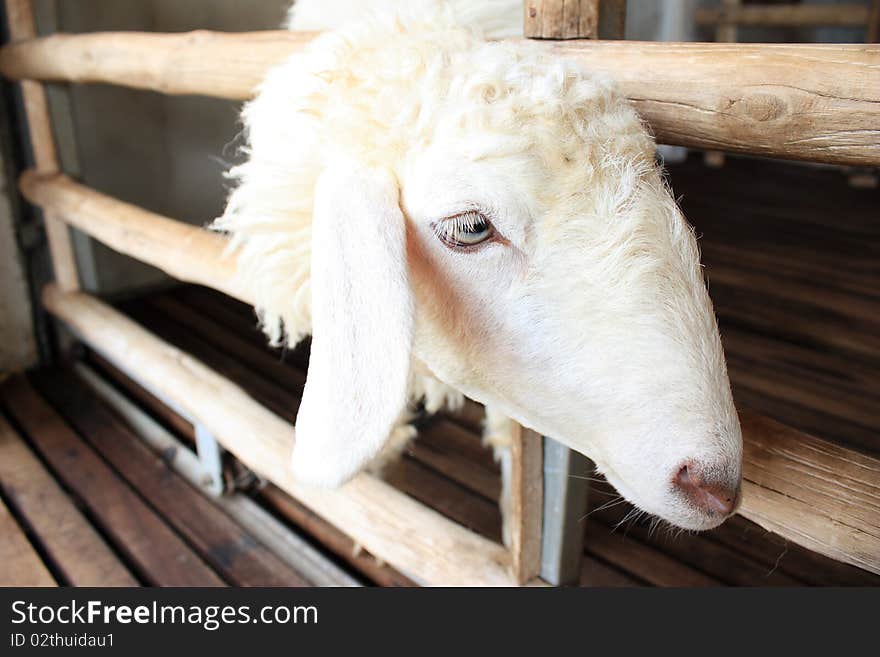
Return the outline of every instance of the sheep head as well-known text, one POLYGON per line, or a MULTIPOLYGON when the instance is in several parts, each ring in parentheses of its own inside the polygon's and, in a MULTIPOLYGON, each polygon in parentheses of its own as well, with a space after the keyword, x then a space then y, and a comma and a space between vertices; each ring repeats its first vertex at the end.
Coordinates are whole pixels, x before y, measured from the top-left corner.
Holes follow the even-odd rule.
POLYGON ((298 477, 333 486, 352 476, 381 448, 405 404, 416 377, 431 376, 590 457, 618 490, 635 505, 684 528, 703 529, 719 524, 736 506, 741 474, 741 435, 711 303, 703 282, 695 238, 666 187, 654 159, 654 143, 632 108, 597 74, 588 74, 526 42, 488 42, 441 11, 434 15, 376 17, 321 36, 308 49, 269 74, 259 94, 244 112, 250 143, 248 161, 233 172, 239 183, 217 227, 230 232, 240 251, 240 274, 254 294, 263 323, 272 340, 293 342, 313 333, 312 361, 297 425, 294 465, 298 477))

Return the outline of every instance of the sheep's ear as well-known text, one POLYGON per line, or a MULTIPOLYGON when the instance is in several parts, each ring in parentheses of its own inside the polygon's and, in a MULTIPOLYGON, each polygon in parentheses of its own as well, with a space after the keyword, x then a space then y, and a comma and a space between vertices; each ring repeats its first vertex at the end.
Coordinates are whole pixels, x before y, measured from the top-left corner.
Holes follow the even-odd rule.
POLYGON ((396 182, 386 173, 352 162, 326 169, 317 183, 313 218, 311 273, 312 315, 312 346, 307 380, 296 422, 296 437, 292 461, 295 477, 303 482, 325 486, 338 486, 353 476, 381 450, 406 402, 414 312, 407 265, 405 220, 399 206, 399 192, 396 182))

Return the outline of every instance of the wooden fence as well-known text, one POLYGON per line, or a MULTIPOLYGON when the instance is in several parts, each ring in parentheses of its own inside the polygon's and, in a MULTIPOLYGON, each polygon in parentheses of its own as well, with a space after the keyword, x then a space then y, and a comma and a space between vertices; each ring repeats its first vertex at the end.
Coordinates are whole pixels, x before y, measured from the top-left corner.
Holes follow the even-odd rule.
MULTIPOLYGON (((237 100, 249 99, 267 70, 307 45, 315 35, 275 31, 234 34, 199 32, 184 34, 108 33, 35 37, 28 1, 6 0, 14 42, 0 50, 0 73, 22 82, 36 164, 21 180, 22 193, 45 212, 57 281, 44 290, 43 304, 94 349, 205 424, 232 454, 350 535, 358 543, 418 581, 447 584, 508 584, 534 581, 537 569, 535 548, 540 536, 540 509, 532 494, 541 469, 535 470, 532 437, 523 434, 514 452, 516 473, 532 473, 514 478, 513 551, 475 534, 365 473, 336 491, 314 490, 293 481, 287 466, 295 428, 257 403, 238 387, 90 295, 80 293, 67 224, 178 279, 208 286, 249 303, 248 295, 234 283, 235 256, 227 254, 223 237, 116 200, 72 181, 58 170, 42 82, 110 83, 174 94, 199 94, 237 100)), ((547 41, 538 46, 616 79, 661 142, 785 158, 854 165, 880 166, 880 47, 864 45, 792 45, 680 44, 585 41, 547 41)), ((764 527, 823 554, 880 573, 880 461, 799 432, 760 416, 742 415, 745 446, 743 515, 764 527)))

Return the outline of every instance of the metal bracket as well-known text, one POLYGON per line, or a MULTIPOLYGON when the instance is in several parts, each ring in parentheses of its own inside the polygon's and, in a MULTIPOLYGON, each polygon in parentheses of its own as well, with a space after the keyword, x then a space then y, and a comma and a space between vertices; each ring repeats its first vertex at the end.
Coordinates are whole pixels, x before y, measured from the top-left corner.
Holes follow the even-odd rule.
POLYGON ((583 552, 584 516, 586 512, 589 476, 592 471, 592 463, 589 459, 554 440, 544 437, 544 509, 543 522, 541 578, 553 585, 571 585, 579 582, 583 552))
POLYGON ((203 490, 214 496, 221 496, 224 491, 224 484, 222 464, 222 448, 211 432, 202 423, 194 423, 197 453, 202 472, 202 476, 199 482, 203 490))
POLYGON ((143 381, 139 374, 118 361, 102 350, 94 349, 118 369, 172 410, 193 425, 195 431, 196 447, 196 454, 201 472, 199 480, 202 489, 207 493, 217 498, 225 492, 225 484, 223 476, 222 463, 223 449, 211 432, 200 422, 161 391, 143 381))

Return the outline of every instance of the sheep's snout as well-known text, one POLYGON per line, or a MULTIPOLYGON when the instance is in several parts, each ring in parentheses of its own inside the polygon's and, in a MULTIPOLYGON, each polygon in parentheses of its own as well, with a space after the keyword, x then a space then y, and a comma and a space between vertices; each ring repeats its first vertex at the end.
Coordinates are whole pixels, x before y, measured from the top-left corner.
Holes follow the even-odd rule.
POLYGON ((723 519, 732 514, 736 509, 740 501, 741 479, 738 475, 734 478, 726 474, 715 474, 718 470, 690 460, 680 466, 673 479, 673 485, 678 494, 685 498, 690 505, 711 518, 723 519))

